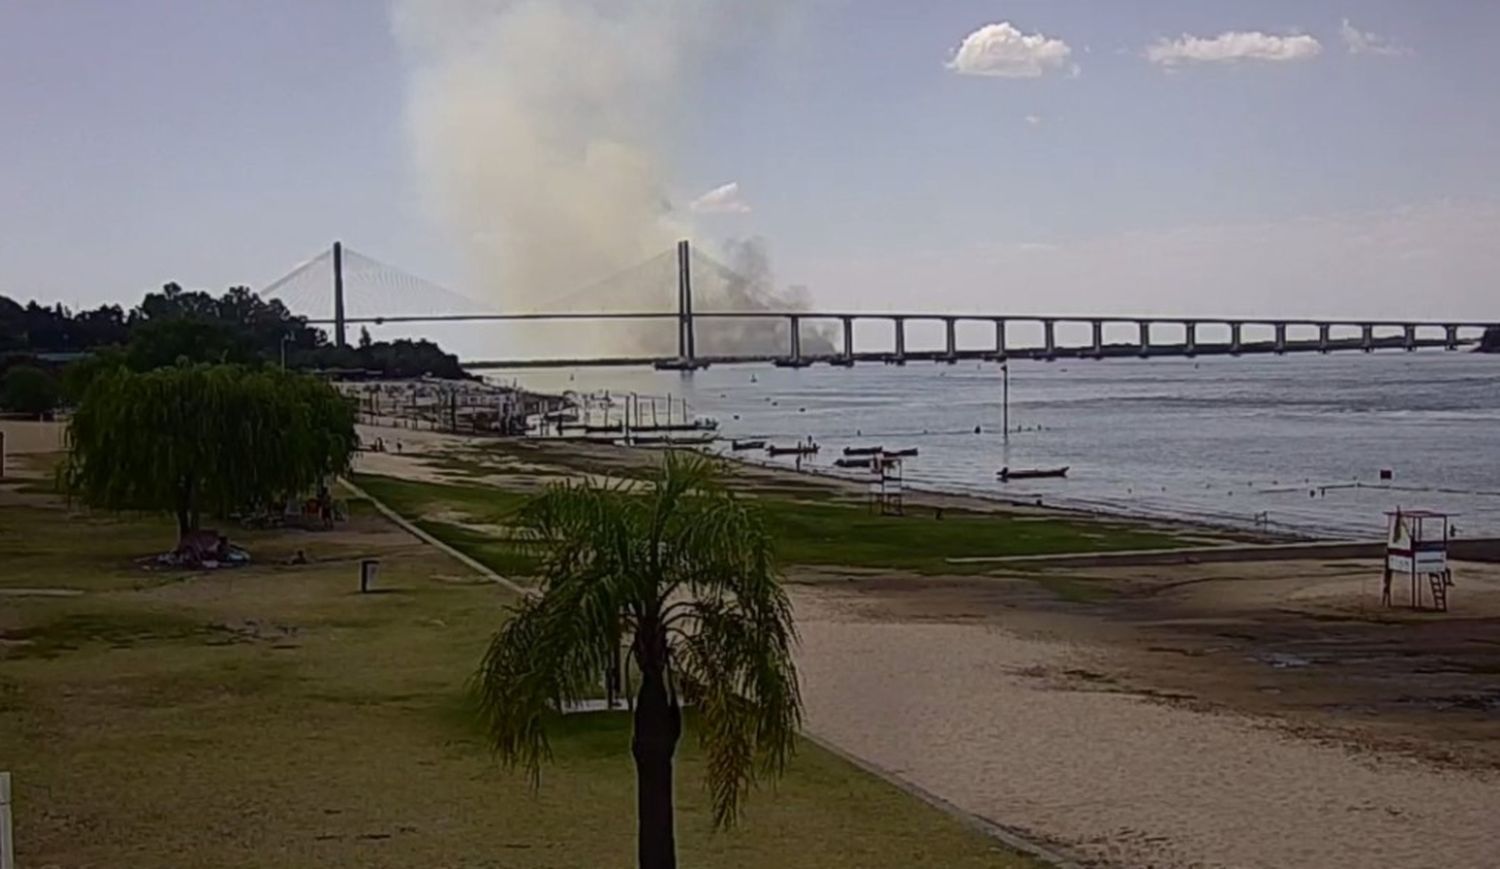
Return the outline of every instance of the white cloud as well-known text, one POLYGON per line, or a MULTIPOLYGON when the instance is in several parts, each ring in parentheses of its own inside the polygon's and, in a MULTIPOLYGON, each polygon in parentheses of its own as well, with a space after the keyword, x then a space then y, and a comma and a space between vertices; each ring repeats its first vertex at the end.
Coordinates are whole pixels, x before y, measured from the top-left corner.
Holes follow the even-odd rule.
POLYGON ((1185 34, 1176 40, 1161 39, 1147 48, 1145 55, 1150 62, 1169 68, 1188 63, 1234 62, 1244 60, 1279 62, 1310 59, 1321 52, 1321 44, 1314 36, 1303 34, 1282 36, 1256 31, 1227 31, 1215 37, 1207 38, 1185 34))
POLYGON ((743 214, 751 212, 751 206, 741 198, 738 182, 729 182, 705 193, 690 203, 689 208, 692 212, 703 214, 743 214))
POLYGON ((1362 31, 1354 27, 1346 17, 1340 25, 1340 36, 1350 54, 1373 54, 1387 56, 1398 56, 1410 54, 1411 50, 1390 38, 1381 36, 1369 31, 1362 31))
POLYGON ((1029 114, 1025 116, 1025 120, 1028 125, 1037 126, 1041 124, 1044 118, 1036 114, 1029 114))
MULTIPOLYGON (((1008 21, 979 28, 965 37, 947 64, 947 68, 959 74, 1019 78, 1036 78, 1049 71, 1069 69, 1070 48, 1063 40, 1046 37, 1042 33, 1024 34, 1008 21)), ((1070 65, 1076 75, 1077 65, 1070 65)))

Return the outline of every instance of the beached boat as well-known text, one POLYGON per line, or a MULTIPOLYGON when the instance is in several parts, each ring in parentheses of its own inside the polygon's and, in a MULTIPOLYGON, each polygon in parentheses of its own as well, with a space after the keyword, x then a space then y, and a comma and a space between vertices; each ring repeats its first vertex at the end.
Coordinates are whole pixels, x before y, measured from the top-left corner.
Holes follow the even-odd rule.
POLYGON ((818 444, 810 444, 804 443, 790 446, 782 446, 770 445, 766 447, 767 454, 772 456, 783 455, 799 455, 816 454, 819 450, 818 444))
POLYGON ((842 453, 846 456, 871 456, 881 453, 883 448, 879 446, 871 447, 845 447, 842 453))
POLYGON ((1011 469, 1007 467, 997 470, 997 477, 1002 481, 1022 479, 1049 478, 1055 478, 1066 477, 1070 466, 1063 466, 1058 468, 1042 469, 1011 469))
POLYGON ((874 456, 866 457, 842 458, 835 460, 834 466, 841 468, 870 468, 876 460, 874 456))
POLYGON ((731 440, 731 449, 736 451, 745 450, 754 450, 763 449, 766 444, 765 440, 757 439, 749 439, 745 440, 731 440))

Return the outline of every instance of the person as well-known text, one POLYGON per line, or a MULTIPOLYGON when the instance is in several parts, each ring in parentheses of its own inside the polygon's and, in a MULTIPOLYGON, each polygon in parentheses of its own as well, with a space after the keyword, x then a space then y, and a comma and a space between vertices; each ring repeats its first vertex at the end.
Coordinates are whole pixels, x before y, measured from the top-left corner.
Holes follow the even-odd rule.
POLYGON ((326 485, 320 485, 317 496, 317 506, 320 523, 324 529, 332 529, 334 522, 332 495, 326 485))

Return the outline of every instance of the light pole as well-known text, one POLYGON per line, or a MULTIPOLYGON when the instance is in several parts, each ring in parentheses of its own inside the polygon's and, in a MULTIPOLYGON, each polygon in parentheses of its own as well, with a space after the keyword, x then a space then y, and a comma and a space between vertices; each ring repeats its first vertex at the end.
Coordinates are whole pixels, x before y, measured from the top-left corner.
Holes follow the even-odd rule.
POLYGON ((1002 362, 1001 366, 1002 370, 1002 414, 1003 440, 1008 442, 1010 430, 1008 419, 1008 362, 1002 362))

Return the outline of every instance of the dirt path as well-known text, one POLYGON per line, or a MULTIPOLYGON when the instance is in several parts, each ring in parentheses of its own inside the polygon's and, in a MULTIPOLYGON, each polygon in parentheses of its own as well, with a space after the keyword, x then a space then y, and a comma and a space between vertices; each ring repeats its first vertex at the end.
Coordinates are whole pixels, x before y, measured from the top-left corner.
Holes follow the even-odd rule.
POLYGON ((1092 672, 1105 666, 1106 647, 1024 637, 997 626, 954 618, 938 621, 896 617, 841 589, 801 587, 795 593, 803 647, 800 657, 810 728, 847 750, 877 763, 975 813, 1020 828, 1106 866, 1203 867, 1491 867, 1500 851, 1500 778, 1492 774, 1434 769, 1410 758, 1355 756, 1337 746, 1302 740, 1243 716, 1208 713, 1156 702, 1139 694, 1090 687, 1087 682, 1062 685, 1053 675, 1092 672))

